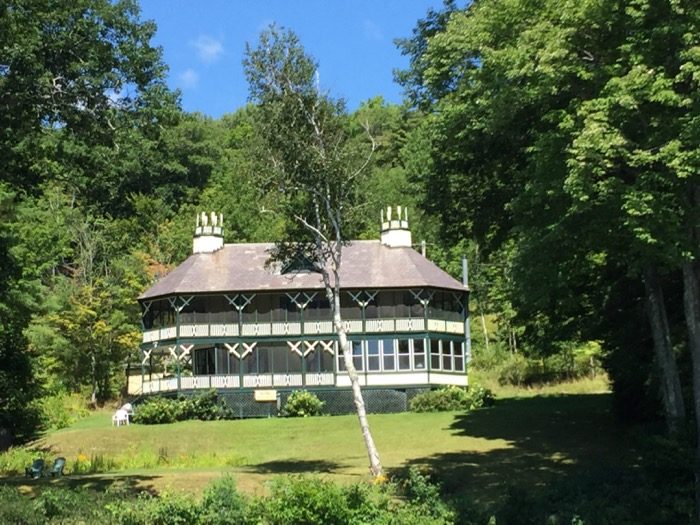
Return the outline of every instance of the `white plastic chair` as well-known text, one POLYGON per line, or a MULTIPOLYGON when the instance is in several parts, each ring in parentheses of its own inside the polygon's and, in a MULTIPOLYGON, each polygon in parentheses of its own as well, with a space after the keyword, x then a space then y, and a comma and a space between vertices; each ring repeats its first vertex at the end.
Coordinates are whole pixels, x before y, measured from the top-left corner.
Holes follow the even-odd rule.
POLYGON ((127 411, 122 409, 118 409, 115 413, 112 418, 113 426, 129 425, 129 416, 127 411))

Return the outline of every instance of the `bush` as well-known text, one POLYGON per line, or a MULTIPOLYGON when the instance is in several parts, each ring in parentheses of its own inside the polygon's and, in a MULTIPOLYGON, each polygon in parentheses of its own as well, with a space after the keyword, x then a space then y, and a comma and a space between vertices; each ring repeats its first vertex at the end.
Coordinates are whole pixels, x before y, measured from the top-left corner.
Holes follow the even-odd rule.
POLYGON ((322 414, 322 410, 325 403, 321 401, 315 394, 304 390, 298 390, 291 393, 286 402, 281 413, 284 417, 300 417, 317 416, 322 414))
POLYGON ((433 412, 446 411, 469 410, 492 405, 494 400, 493 395, 488 389, 480 387, 474 387, 467 389, 454 386, 446 387, 421 393, 415 396, 410 403, 410 409, 414 412, 433 412))
POLYGON ((201 523, 204 525, 217 525, 238 524, 242 525, 251 522, 247 516, 248 511, 246 499, 237 491, 235 481, 232 477, 226 476, 212 483, 205 491, 201 503, 201 523))
POLYGON ((40 400, 40 414, 42 425, 46 430, 57 430, 67 427, 76 421, 85 417, 90 413, 85 403, 85 398, 78 394, 72 394, 60 393, 52 396, 45 397, 40 400))
POLYGON ((495 401, 494 395, 490 390, 480 386, 473 387, 469 387, 467 391, 467 396, 470 410, 492 406, 495 401))
POLYGON ((133 423, 150 424, 159 424, 172 423, 182 419, 183 409, 182 403, 178 400, 160 397, 148 398, 144 403, 138 405, 134 411, 133 418, 133 423))
POLYGON ((134 423, 149 424, 160 424, 171 423, 188 419, 211 420, 232 419, 233 415, 231 411, 218 397, 216 390, 209 390, 190 397, 181 396, 175 399, 160 397, 150 398, 136 408, 133 418, 134 423))

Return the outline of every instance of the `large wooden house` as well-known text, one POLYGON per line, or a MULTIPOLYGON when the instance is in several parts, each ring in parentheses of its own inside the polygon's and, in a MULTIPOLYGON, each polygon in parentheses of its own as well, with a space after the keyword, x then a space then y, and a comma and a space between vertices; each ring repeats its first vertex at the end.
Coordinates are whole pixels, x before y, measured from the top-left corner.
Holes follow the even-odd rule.
MULTIPOLYGON (((242 415, 272 415, 292 390, 307 389, 325 400, 330 413, 353 411, 349 381, 339 349, 321 276, 306 264, 270 264, 271 244, 248 243, 232 244, 223 243, 223 217, 203 214, 197 221, 191 256, 139 297, 143 318, 142 367, 142 394, 149 395, 215 388, 242 415)), ((354 363, 359 373, 369 412, 405 410, 409 399, 416 392, 441 385, 466 386, 469 348, 467 289, 412 247, 406 211, 399 207, 382 217, 381 240, 353 241, 343 248, 341 272, 341 313, 353 347, 354 363)))

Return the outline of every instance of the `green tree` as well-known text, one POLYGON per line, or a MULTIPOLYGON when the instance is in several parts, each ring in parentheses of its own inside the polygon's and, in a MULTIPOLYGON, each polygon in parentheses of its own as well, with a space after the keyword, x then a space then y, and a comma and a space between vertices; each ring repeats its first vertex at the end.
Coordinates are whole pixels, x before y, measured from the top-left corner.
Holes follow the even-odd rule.
POLYGON ((15 195, 4 185, 0 183, 0 450, 4 450, 16 439, 25 439, 31 435, 36 425, 36 414, 32 407, 32 402, 38 393, 30 357, 26 350, 26 343, 23 332, 30 314, 27 302, 29 291, 22 277, 21 266, 11 253, 11 248, 16 241, 12 233, 10 226, 16 212, 15 195))
POLYGON ((316 65, 303 49, 296 36, 291 32, 277 29, 273 26, 261 34, 257 48, 247 47, 244 64, 252 98, 259 106, 256 124, 267 148, 268 163, 272 164, 273 185, 278 189, 280 211, 287 220, 286 242, 278 244, 276 258, 285 260, 301 256, 313 263, 323 279, 327 298, 332 310, 334 326, 352 386, 353 396, 373 475, 382 475, 381 461, 370 431, 356 369, 353 364, 352 352, 340 311, 340 270, 344 245, 350 237, 357 194, 357 181, 364 174, 375 146, 373 141, 369 152, 360 152, 349 143, 343 103, 321 94, 315 81, 316 65))
MULTIPOLYGON (((431 127, 432 165, 425 182, 430 203, 441 218, 447 237, 455 239, 463 229, 472 232, 489 253, 510 238, 516 243, 513 292, 520 304, 533 303, 542 316, 562 320, 562 310, 569 315, 566 331, 577 338, 584 322, 601 326, 600 314, 621 290, 606 279, 623 274, 643 285, 667 423, 670 433, 680 430, 685 413, 664 294, 664 279, 683 273, 686 317, 695 379, 695 404, 700 407, 700 354, 698 350, 697 223, 698 79, 700 7, 689 1, 667 2, 654 0, 565 2, 550 0, 531 2, 486 0, 450 14, 447 22, 432 35, 419 34, 404 50, 412 55, 413 73, 405 78, 419 100, 435 110, 431 127), (450 199, 463 212, 450 216, 440 211, 450 199)), ((534 317, 528 323, 531 331, 548 326, 534 317)), ((697 507, 700 513, 700 480, 697 507)))

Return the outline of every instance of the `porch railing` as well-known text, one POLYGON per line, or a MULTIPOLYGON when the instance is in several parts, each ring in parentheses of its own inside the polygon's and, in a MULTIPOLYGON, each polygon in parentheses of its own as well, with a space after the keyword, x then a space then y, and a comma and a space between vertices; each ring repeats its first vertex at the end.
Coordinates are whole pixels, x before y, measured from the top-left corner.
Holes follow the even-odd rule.
MULTIPOLYGON (((179 336, 185 338, 200 338, 284 336, 285 335, 298 336, 302 334, 302 322, 273 322, 269 323, 218 324, 181 324, 179 336)), ((421 318, 401 318, 399 319, 369 319, 365 321, 365 333, 421 332, 426 330, 426 320, 421 318)), ((436 319, 427 319, 427 331, 455 334, 464 334, 464 323, 460 321, 448 321, 436 319)), ((177 335, 177 327, 169 327, 147 330, 143 332, 143 343, 149 343, 175 339, 177 335)), ((326 335, 334 333, 333 323, 329 321, 305 321, 303 325, 303 333, 307 335, 326 335)), ((359 320, 349 320, 344 322, 349 334, 363 332, 363 322, 359 320)))

